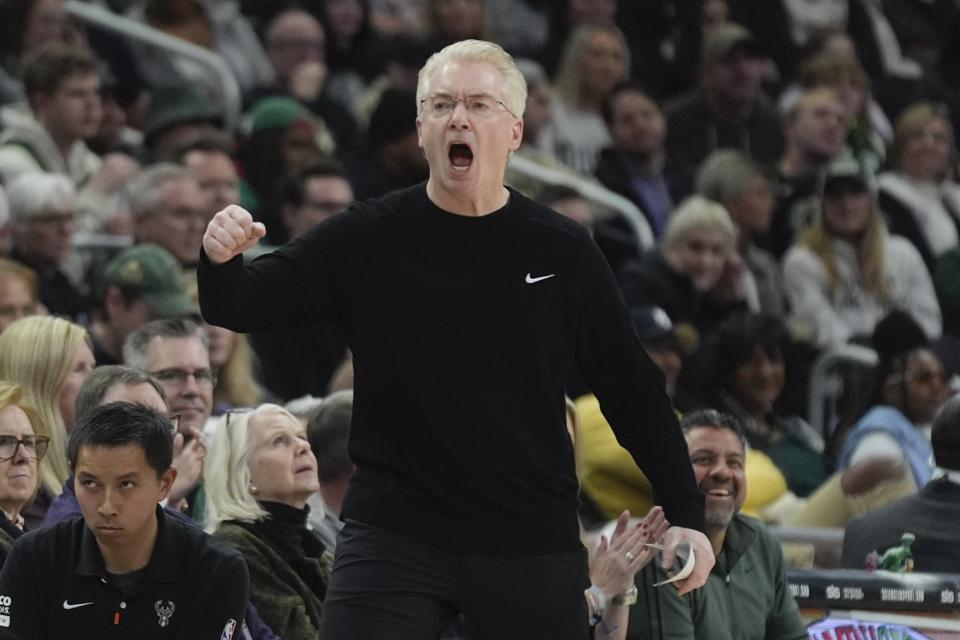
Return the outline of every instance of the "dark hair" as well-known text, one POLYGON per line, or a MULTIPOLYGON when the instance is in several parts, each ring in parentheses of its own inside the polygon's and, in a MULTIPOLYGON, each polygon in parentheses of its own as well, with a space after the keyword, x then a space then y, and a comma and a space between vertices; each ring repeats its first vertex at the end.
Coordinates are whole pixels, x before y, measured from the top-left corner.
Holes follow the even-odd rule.
POLYGON ((67 457, 71 467, 75 468, 81 448, 87 446, 119 447, 132 444, 141 447, 149 464, 156 472, 159 477, 170 468, 173 457, 173 425, 168 418, 154 410, 139 404, 124 402, 112 402, 95 408, 80 418, 70 435, 67 448, 67 457))
POLYGON ((700 409, 683 416, 680 421, 680 427, 685 435, 694 429, 701 428, 727 429, 735 433, 746 450, 747 444, 745 433, 741 421, 734 415, 712 409, 700 409))
POLYGON ((923 330, 908 313, 895 309, 877 323, 871 337, 871 345, 878 355, 878 363, 861 380, 850 407, 842 417, 839 425, 832 435, 828 448, 831 455, 838 455, 849 432, 862 416, 875 406, 887 403, 886 398, 887 381, 890 376, 898 375, 904 377, 909 359, 914 352, 929 347, 929 342, 923 330))
POLYGON ((325 399, 321 405, 310 417, 307 428, 308 441, 317 460, 318 468, 318 477, 321 483, 332 482, 342 479, 352 471, 353 463, 348 452, 348 443, 352 416, 353 392, 348 390, 333 393, 325 399))
POLYGON ((945 402, 935 417, 932 428, 931 441, 934 456, 937 466, 946 469, 960 471, 960 396, 954 396, 945 402))
POLYGON ((711 395, 723 390, 732 392, 730 385, 732 374, 735 370, 750 360, 757 348, 762 349, 770 358, 783 359, 788 348, 789 336, 786 328, 782 321, 773 316, 743 312, 732 315, 719 326, 707 342, 705 349, 703 365, 703 389, 711 395))
POLYGON ((81 47, 56 42, 46 45, 28 57, 24 65, 22 77, 26 95, 31 103, 34 95, 38 93, 51 94, 57 90, 63 81, 74 75, 101 75, 102 65, 93 52, 81 47))
POLYGON ((21 53, 27 22, 38 0, 3 0, 0 4, 0 40, 0 57, 18 58, 21 53))
POLYGON ((640 93, 652 102, 662 111, 662 107, 644 85, 634 80, 627 80, 616 84, 612 90, 608 93, 603 102, 601 108, 601 114, 605 123, 609 126, 613 120, 613 103, 621 94, 630 92, 635 93, 640 93))
POLYGON ((302 206, 306 198, 306 185, 312 178, 340 178, 349 182, 343 166, 334 159, 321 159, 283 182, 279 196, 279 202, 283 205, 302 206))
POLYGON ((165 391, 158 381, 150 374, 132 367, 121 365, 98 366, 84 381, 78 391, 75 403, 75 421, 79 422, 84 416, 101 404, 108 391, 115 385, 136 386, 143 384, 148 384, 154 388, 165 403, 167 402, 165 391))

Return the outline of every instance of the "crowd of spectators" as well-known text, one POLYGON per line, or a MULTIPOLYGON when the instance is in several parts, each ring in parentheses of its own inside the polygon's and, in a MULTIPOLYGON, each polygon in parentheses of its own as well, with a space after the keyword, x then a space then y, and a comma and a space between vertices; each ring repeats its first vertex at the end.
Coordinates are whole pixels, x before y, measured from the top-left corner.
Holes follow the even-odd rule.
MULTIPOLYGON (((0 468, 23 468, 31 487, 0 485, 0 558, 23 532, 79 512, 66 450, 80 387, 97 367, 130 366, 124 376, 108 367, 96 401, 136 400, 177 418, 167 508, 241 551, 251 577, 249 627, 286 638, 316 638, 344 492, 354 469, 346 451, 352 398, 351 356, 341 330, 324 322, 291 331, 244 335, 204 323, 197 307, 196 271, 204 228, 217 211, 238 202, 266 225, 268 245, 288 243, 357 201, 419 183, 429 175, 418 137, 417 72, 431 53, 462 38, 492 39, 513 54, 529 90, 518 158, 623 196, 641 212, 654 243, 643 247, 626 219, 574 189, 546 184, 515 168, 507 169, 508 185, 588 227, 612 269, 645 347, 665 375, 667 391, 679 411, 719 410, 686 430, 727 440, 745 461, 738 508, 769 523, 836 526, 907 495, 914 510, 956 485, 957 408, 932 429, 944 450, 930 444, 933 419, 956 387, 960 366, 960 162, 960 4, 947 0, 826 0, 810 4, 785 0, 289 0, 89 0, 89 4, 219 55, 241 90, 242 105, 232 105, 218 78, 192 60, 83 22, 59 0, 0 1, 0 468), (879 361, 866 375, 850 375, 835 422, 811 425, 806 403, 812 365, 822 353, 853 343, 872 348, 879 361), (151 398, 104 397, 110 382, 147 390, 151 398), (239 123, 227 123, 231 106, 243 112, 239 123), (284 438, 282 455, 264 443, 284 438)), ((641 516, 654 504, 649 483, 621 448, 575 370, 569 373, 585 528, 617 518, 625 508, 641 516)), ((895 527, 874 541, 861 523, 843 561, 860 568, 862 551, 896 543, 895 527)), ((756 526, 738 515, 741 534, 756 526)), ((935 556, 923 570, 941 570, 935 556)))

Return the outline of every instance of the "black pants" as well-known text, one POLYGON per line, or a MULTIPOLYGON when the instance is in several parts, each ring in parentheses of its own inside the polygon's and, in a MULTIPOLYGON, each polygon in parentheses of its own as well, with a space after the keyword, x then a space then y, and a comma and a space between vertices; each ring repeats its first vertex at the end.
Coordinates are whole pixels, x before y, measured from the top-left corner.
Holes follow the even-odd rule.
POLYGON ((586 640, 589 636, 587 608, 583 592, 589 585, 586 550, 538 556, 494 557, 448 552, 404 536, 349 520, 339 535, 333 572, 323 606, 320 637, 326 640, 435 640, 458 613, 462 613, 470 640, 508 640, 515 639, 586 640))

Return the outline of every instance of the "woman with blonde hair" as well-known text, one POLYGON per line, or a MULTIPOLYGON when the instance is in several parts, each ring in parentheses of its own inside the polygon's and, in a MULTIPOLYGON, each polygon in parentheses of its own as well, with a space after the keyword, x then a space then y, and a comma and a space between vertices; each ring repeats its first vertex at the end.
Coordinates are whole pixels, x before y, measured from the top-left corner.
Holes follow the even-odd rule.
POLYGON ((0 333, 13 322, 23 317, 41 314, 44 310, 39 301, 39 283, 37 275, 32 269, 18 262, 4 258, 0 258, 0 333))
POLYGON ((553 119, 541 137, 541 145, 573 169, 584 175, 592 175, 596 167, 600 152, 612 142, 602 115, 603 104, 612 90, 629 76, 630 62, 629 48, 621 31, 613 25, 590 25, 580 27, 572 34, 564 50, 554 83, 556 98, 553 102, 553 119))
POLYGON ((831 167, 823 187, 821 210, 812 226, 801 236, 784 258, 784 281, 787 296, 794 314, 810 333, 811 340, 817 348, 826 348, 842 344, 853 338, 864 338, 871 334, 877 322, 895 308, 909 313, 931 340, 939 337, 942 327, 940 310, 929 274, 917 250, 906 239, 889 234, 859 166, 852 162, 838 162, 831 167))
POLYGON ((210 361, 213 368, 218 371, 217 383, 213 391, 213 414, 217 415, 234 407, 246 407, 255 406, 266 400, 266 391, 255 378, 255 357, 246 335, 237 333, 225 328, 208 325, 204 325, 210 340, 210 361))
POLYGON ((46 436, 36 434, 40 421, 39 416, 23 399, 23 392, 20 386, 12 383, 0 381, 0 566, 5 559, 15 540, 21 536, 26 528, 22 510, 33 501, 38 487, 38 466, 46 451, 49 440, 46 436))
POLYGON ((317 462, 308 442, 304 425, 284 408, 271 404, 264 404, 253 410, 228 412, 220 421, 210 445, 204 467, 204 489, 206 493, 206 530, 236 549, 246 558, 250 576, 250 599, 265 622, 277 635, 288 640, 316 640, 319 631, 321 604, 324 599, 332 562, 321 541, 307 526, 307 500, 319 490, 317 462))
POLYGON ((957 157, 953 127, 946 112, 941 108, 929 103, 918 103, 908 108, 898 119, 890 152, 891 170, 883 173, 878 177, 880 207, 892 232, 902 235, 914 244, 932 272, 937 259, 955 247, 960 239, 960 185, 955 172, 957 157))
POLYGON ((66 452, 67 435, 74 423, 74 405, 78 389, 95 365, 90 338, 83 327, 61 318, 33 316, 17 320, 0 334, 0 380, 15 382, 22 387, 25 400, 34 407, 38 415, 37 434, 49 438, 48 454, 39 468, 40 488, 36 502, 23 514, 30 527, 38 526, 53 497, 59 495, 69 474, 66 452))

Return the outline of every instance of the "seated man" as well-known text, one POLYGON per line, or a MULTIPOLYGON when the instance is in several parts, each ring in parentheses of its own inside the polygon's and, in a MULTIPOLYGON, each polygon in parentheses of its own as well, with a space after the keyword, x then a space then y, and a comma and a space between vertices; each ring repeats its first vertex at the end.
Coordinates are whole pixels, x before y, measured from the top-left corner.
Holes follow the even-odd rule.
POLYGON ((350 479, 357 468, 349 456, 348 447, 353 401, 353 390, 332 393, 311 416, 307 426, 307 437, 317 461, 319 492, 313 495, 308 502, 310 509, 309 518, 315 534, 321 539, 328 550, 335 552, 337 535, 343 526, 340 514, 350 479))
POLYGON ((786 582, 784 559, 779 544, 760 521, 740 514, 747 490, 744 469, 746 442, 742 427, 734 416, 704 409, 687 415, 681 422, 698 485, 707 498, 705 511, 707 530, 717 561, 704 588, 680 597, 670 585, 655 588, 651 585, 666 578, 657 563, 651 563, 636 577, 640 595, 636 611, 631 613, 628 634, 630 640, 667 638, 688 639, 736 638, 740 640, 806 640, 808 635, 786 582))
POLYGON ((101 406, 88 413, 71 432, 67 456, 76 478, 75 490, 84 515, 23 536, 14 546, 0 574, 0 601, 4 609, 0 627, 0 638, 34 639, 70 637, 79 629, 91 637, 184 638, 232 638, 242 619, 250 585, 245 564, 238 553, 166 514, 158 505, 171 490, 177 472, 172 468, 173 424, 160 413, 138 404, 119 402, 101 406))
POLYGON ((847 525, 844 538, 842 566, 847 568, 864 569, 867 554, 875 550, 880 552, 900 544, 902 533, 912 533, 916 539, 912 546, 914 571, 960 573, 960 553, 955 542, 960 536, 960 398, 955 396, 944 404, 934 420, 931 441, 936 467, 932 480, 915 494, 870 511, 847 525))

